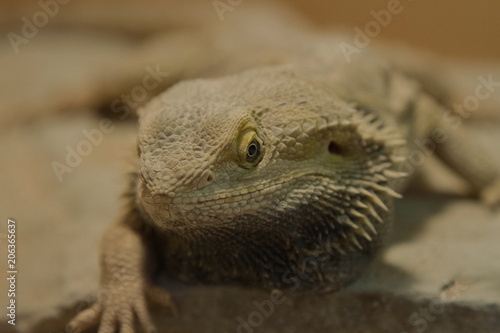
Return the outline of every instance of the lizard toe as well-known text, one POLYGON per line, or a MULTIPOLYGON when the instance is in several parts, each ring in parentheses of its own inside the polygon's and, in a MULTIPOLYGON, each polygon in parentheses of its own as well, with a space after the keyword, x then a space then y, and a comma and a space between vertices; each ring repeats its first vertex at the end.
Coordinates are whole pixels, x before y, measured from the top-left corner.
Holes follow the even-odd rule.
POLYGON ((78 333, 83 331, 97 324, 100 319, 102 314, 103 308, 102 304, 98 302, 94 304, 89 308, 81 312, 73 319, 72 319, 68 325, 68 331, 71 333, 78 333))
POLYGON ((120 310, 118 322, 119 321, 120 324, 120 333, 134 333, 134 316, 133 309, 130 307, 125 307, 120 310))
POLYGON ((156 332, 156 328, 152 320, 148 309, 147 306, 145 297, 141 297, 135 301, 132 305, 135 312, 144 331, 149 333, 152 332, 156 332))
POLYGON ((115 333, 117 328, 117 321, 115 308, 108 306, 104 308, 101 321, 99 326, 98 333, 115 333))

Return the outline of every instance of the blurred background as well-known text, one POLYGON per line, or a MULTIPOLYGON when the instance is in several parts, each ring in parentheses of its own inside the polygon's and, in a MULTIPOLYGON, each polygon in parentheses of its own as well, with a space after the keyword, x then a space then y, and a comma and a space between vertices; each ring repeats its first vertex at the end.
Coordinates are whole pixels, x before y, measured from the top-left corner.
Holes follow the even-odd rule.
MULTIPOLYGON (((494 0, 472 1, 463 0, 459 1, 447 0, 438 1, 422 0, 402 0, 400 4, 410 9, 397 16, 389 26, 382 31, 381 38, 401 40, 446 56, 469 59, 496 60, 500 59, 500 44, 494 41, 500 34, 500 26, 498 22, 500 15, 500 3, 494 0)), ((202 7, 204 15, 214 11, 213 2, 200 0, 176 1, 145 0, 140 2, 129 0, 122 1, 108 0, 99 1, 95 0, 83 1, 71 0, 63 5, 64 9, 46 26, 53 29, 62 24, 67 28, 80 29, 105 29, 109 28, 122 29, 137 35, 150 33, 157 29, 168 27, 182 19, 182 15, 172 20, 179 8, 189 7, 192 2, 202 7)), ((361 26, 373 18, 369 15, 371 10, 384 8, 389 1, 385 0, 328 1, 318 0, 305 1, 295 0, 276 0, 295 9, 317 25, 325 27, 338 26, 350 29, 355 26, 361 26)), ((22 16, 31 17, 39 8, 38 2, 25 0, 15 1, 1 0, 0 5, 0 23, 4 32, 19 26, 22 16)))
MULTIPOLYGON (((136 51, 155 37, 183 31, 185 42, 176 37, 164 43, 159 53, 174 54, 177 58, 164 60, 172 67, 183 61, 192 68, 197 67, 187 62, 195 42, 186 34, 217 29, 228 32, 230 25, 226 22, 242 20, 244 13, 257 9, 259 1, 232 0, 190 1, 171 0, 119 1, 42 0, 38 1, 0 1, 0 29, 4 37, 0 41, 0 57, 3 75, 0 79, 0 123, 64 109, 93 105, 98 108, 107 103, 129 87, 116 88, 121 82, 133 80, 128 75, 134 66, 139 67, 138 53, 147 51, 136 51)), ((248 25, 267 26, 254 19, 266 15, 272 20, 272 15, 288 19, 301 17, 288 26, 300 30, 306 21, 313 28, 354 35, 356 27, 363 31, 367 23, 374 20, 373 12, 379 12, 396 2, 402 11, 391 17, 391 21, 370 42, 370 46, 387 41, 408 46, 419 52, 428 52, 445 59, 441 64, 457 63, 464 77, 450 79, 461 84, 456 90, 466 95, 473 89, 479 66, 483 65, 486 71, 499 70, 500 46, 496 41, 500 33, 500 2, 491 0, 477 2, 444 0, 440 1, 385 0, 369 1, 320 1, 277 0, 264 2, 266 7, 260 15, 249 16, 248 25)), ((189 77, 185 70, 166 84, 162 88, 181 78, 189 77)), ((143 53, 142 62, 151 58, 143 53)), ((136 74, 136 80, 141 78, 142 72, 136 74)), ((291 34, 285 38, 292 42, 291 34)))

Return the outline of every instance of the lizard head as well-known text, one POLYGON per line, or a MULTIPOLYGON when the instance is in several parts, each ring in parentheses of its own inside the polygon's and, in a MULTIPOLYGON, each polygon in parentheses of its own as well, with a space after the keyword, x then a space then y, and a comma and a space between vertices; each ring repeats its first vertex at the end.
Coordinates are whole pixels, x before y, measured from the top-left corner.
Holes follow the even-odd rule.
POLYGON ((310 228, 329 230, 335 227, 352 246, 361 246, 358 238, 368 241, 376 235, 378 226, 389 218, 388 207, 392 196, 398 196, 389 185, 390 179, 399 176, 394 170, 394 146, 401 144, 380 120, 344 101, 323 86, 285 70, 268 69, 245 72, 239 75, 218 79, 188 81, 178 84, 152 101, 141 111, 138 144, 140 163, 137 197, 138 205, 151 222, 162 229, 218 227, 240 228, 247 224, 256 229, 283 228, 293 229, 310 228))

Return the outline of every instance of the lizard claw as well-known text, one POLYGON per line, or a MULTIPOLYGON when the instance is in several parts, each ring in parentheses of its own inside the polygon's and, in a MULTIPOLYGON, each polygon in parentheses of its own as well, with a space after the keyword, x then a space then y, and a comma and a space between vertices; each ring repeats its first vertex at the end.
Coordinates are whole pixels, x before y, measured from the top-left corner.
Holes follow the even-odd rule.
POLYGON ((119 333, 134 333, 135 318, 136 316, 143 330, 149 333, 157 333, 156 328, 151 318, 147 305, 146 296, 153 301, 169 307, 177 317, 177 310, 168 292, 160 287, 152 286, 148 286, 144 288, 139 284, 111 287, 104 292, 101 292, 96 303, 92 306, 78 314, 68 325, 69 332, 74 333, 79 333, 99 323, 99 333, 114 333, 119 329, 119 333))
POLYGON ((102 303, 96 302, 93 306, 81 312, 74 318, 70 322, 67 327, 69 332, 74 333, 78 333, 92 326, 96 325, 99 321, 101 317, 102 313, 102 303))
POLYGON ((171 294, 166 290, 164 288, 153 285, 149 285, 146 290, 146 293, 149 300, 156 304, 160 305, 160 306, 169 308, 175 318, 179 316, 178 310, 175 303, 172 299, 171 294))

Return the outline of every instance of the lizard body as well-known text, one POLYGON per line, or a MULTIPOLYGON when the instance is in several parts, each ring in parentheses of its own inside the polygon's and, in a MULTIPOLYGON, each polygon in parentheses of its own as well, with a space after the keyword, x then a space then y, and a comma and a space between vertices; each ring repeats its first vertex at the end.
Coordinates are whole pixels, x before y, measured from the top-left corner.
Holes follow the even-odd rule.
MULTIPOLYGON (((349 65, 338 51, 327 47, 322 51, 281 64, 260 67, 224 77, 190 80, 179 83, 157 97, 140 110, 138 141, 139 167, 131 183, 129 209, 124 218, 105 235, 102 251, 102 286, 116 296, 99 301, 71 322, 72 329, 83 329, 100 320, 102 332, 113 332, 119 327, 125 332, 132 332, 135 313, 144 328, 151 331, 154 327, 145 306, 151 283, 148 265, 153 252, 168 275, 187 281, 219 282, 236 282, 268 288, 290 289, 290 272, 298 270, 307 275, 295 289, 320 292, 337 290, 356 278, 382 245, 390 229, 393 216, 393 199, 407 183, 401 164, 415 148, 415 142, 426 139, 437 127, 445 137, 435 152, 464 176, 480 191, 498 179, 497 169, 484 158, 471 161, 459 153, 460 148, 474 150, 471 140, 454 129, 446 110, 415 80, 378 57, 366 53, 349 65)), ((169 296, 155 289, 164 303, 170 304, 169 296)))

